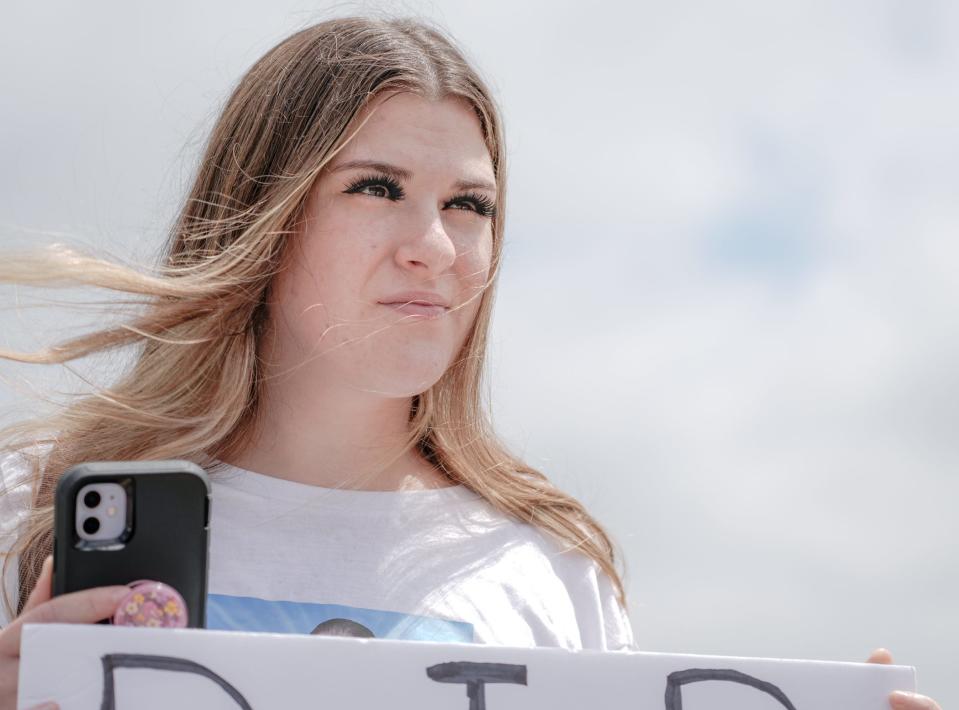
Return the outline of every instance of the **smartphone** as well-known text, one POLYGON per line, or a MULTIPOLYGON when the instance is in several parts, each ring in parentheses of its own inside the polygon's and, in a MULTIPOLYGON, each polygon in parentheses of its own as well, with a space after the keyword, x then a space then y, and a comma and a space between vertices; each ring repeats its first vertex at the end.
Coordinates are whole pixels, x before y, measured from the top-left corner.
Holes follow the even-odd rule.
POLYGON ((206 473, 193 462, 176 460, 124 462, 88 462, 73 466, 59 479, 55 496, 53 595, 58 595, 99 586, 122 585, 141 580, 154 580, 170 585, 182 595, 188 607, 188 627, 205 628, 209 541, 210 487, 206 473))

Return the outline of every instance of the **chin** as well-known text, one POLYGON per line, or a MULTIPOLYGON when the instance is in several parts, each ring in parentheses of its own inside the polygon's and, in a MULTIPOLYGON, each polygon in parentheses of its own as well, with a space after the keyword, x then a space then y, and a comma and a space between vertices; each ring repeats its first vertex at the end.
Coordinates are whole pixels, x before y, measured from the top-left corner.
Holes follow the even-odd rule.
POLYGON ((359 373, 353 378, 353 382, 363 382, 363 389, 396 398, 410 397, 427 391, 441 379, 447 368, 447 361, 426 363, 421 360, 414 365, 409 363, 404 367, 402 361, 394 360, 372 370, 368 370, 364 373, 359 373))
POLYGON ((458 350, 452 342, 425 342, 425 339, 407 340, 396 343, 375 343, 371 339, 364 342, 365 347, 347 353, 345 349, 338 353, 338 368, 343 378, 359 389, 395 398, 410 397, 427 391, 441 379, 454 360, 458 350))
POLYGON ((388 380, 381 381, 380 386, 374 388, 377 392, 381 392, 391 397, 402 398, 415 396, 428 390, 439 381, 444 373, 443 371, 436 373, 423 373, 421 377, 409 376, 412 374, 406 372, 406 376, 398 377, 388 380))

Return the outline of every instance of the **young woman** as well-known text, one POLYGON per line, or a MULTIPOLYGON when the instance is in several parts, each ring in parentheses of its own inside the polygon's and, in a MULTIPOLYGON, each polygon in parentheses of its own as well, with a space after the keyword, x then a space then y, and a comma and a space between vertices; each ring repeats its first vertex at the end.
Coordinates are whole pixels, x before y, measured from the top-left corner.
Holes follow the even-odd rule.
POLYGON ((213 484, 209 627, 311 633, 340 628, 365 636, 616 650, 633 646, 623 589, 606 532, 580 505, 506 450, 491 431, 480 396, 486 342, 504 233, 505 161, 500 115, 482 79, 443 33, 416 21, 346 18, 321 23, 284 40, 253 66, 234 91, 216 125, 158 274, 146 275, 62 250, 6 263, 0 270, 7 282, 73 281, 142 296, 141 308, 128 322, 32 355, 4 353, 10 359, 55 364, 124 345, 139 347, 132 369, 108 389, 77 401, 51 419, 19 425, 7 432, 3 499, 11 622, 0 634, 0 681, 6 708, 14 696, 19 629, 24 620, 92 622, 110 615, 125 588, 103 588, 49 599, 52 495, 58 475, 79 461, 188 458, 208 468, 213 484))

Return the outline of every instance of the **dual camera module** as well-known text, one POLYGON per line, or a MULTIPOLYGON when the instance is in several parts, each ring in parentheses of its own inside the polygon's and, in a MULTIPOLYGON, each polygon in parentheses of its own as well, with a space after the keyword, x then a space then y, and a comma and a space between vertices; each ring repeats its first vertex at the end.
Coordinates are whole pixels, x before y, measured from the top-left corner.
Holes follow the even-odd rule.
MULTIPOLYGON (((102 500, 101 494, 95 490, 90 490, 83 496, 83 505, 89 509, 94 509, 98 507, 102 500)), ((100 530, 101 524, 100 520, 95 516, 91 516, 84 519, 82 525, 85 532, 91 535, 95 534, 100 530)))
POLYGON ((75 519, 76 533, 81 543, 108 544, 122 541, 128 525, 128 514, 130 506, 129 492, 123 485, 113 482, 87 484, 81 488, 76 497, 75 519))

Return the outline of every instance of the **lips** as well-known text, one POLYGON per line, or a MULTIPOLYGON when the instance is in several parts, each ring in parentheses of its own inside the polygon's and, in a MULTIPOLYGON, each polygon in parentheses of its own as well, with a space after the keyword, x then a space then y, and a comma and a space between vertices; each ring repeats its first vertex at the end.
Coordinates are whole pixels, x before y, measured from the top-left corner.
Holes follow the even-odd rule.
POLYGON ((450 300, 435 292, 416 291, 394 293, 378 302, 407 316, 417 316, 425 318, 437 318, 449 310, 450 300))
POLYGON ((386 305, 403 304, 417 304, 431 306, 439 306, 448 309, 450 304, 450 300, 435 292, 416 291, 396 293, 384 298, 380 299, 379 303, 386 305))
POLYGON ((446 312, 448 309, 443 306, 426 302, 418 301, 413 302, 385 303, 381 304, 406 315, 421 316, 432 318, 438 317, 446 312))

